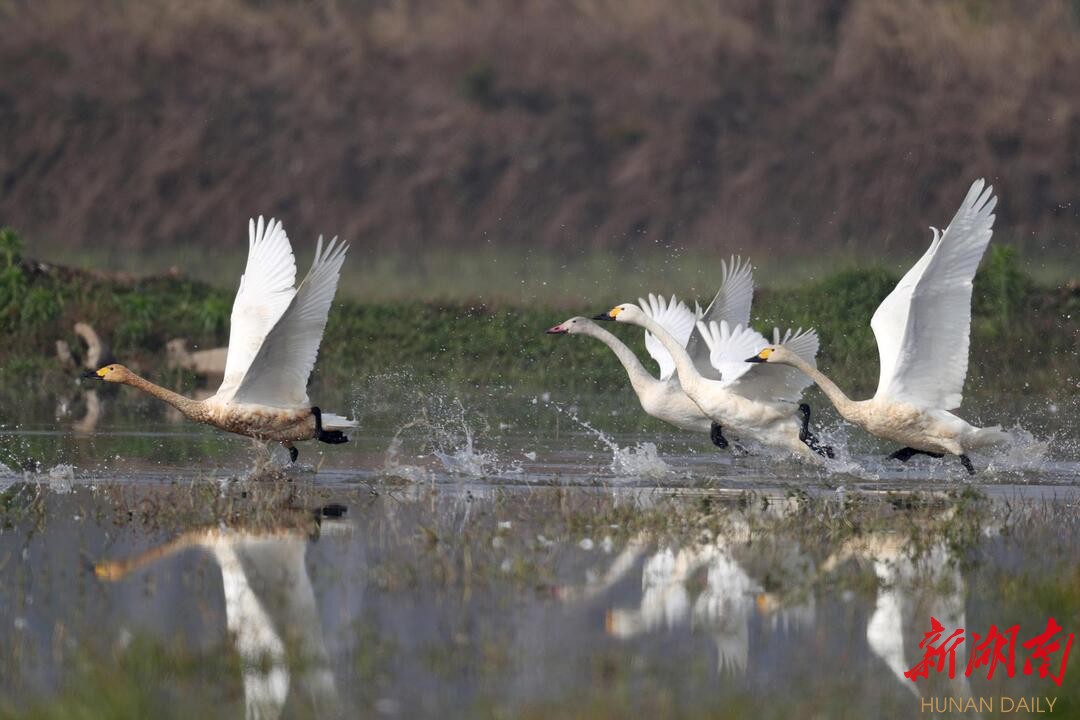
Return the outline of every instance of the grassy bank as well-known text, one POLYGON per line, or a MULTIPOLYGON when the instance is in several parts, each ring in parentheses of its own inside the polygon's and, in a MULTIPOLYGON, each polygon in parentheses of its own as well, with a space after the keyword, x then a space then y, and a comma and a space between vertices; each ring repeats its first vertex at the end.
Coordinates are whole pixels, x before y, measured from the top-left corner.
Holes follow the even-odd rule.
MULTIPOLYGON (((584 305, 572 312, 543 303, 475 302, 337 302, 331 314, 316 373, 316 381, 339 384, 367 375, 406 369, 417 375, 454 383, 495 383, 533 389, 580 390, 622 382, 622 369, 606 348, 586 338, 544 337, 543 330, 575 313, 591 315, 624 298, 613 296, 599 280, 596 295, 604 306, 584 305)), ((117 358, 154 378, 165 378, 164 349, 169 338, 186 337, 193 346, 208 348, 227 344, 232 292, 179 276, 167 275, 140 278, 99 274, 40 263, 24 257, 22 243, 13 231, 0 234, 0 328, 7 340, 0 350, 6 385, 45 391, 72 373, 59 367, 54 354, 58 338, 79 347, 71 327, 78 321, 90 322, 109 342, 117 358)), ((1055 288, 1040 286, 1019 269, 1014 251, 1001 245, 992 247, 976 279, 969 392, 1011 390, 1024 386, 1056 392, 1076 393, 1080 288, 1074 283, 1055 288)), ((875 308, 899 278, 880 267, 844 270, 803 286, 757 292, 753 323, 760 329, 789 325, 817 327, 823 341, 818 363, 857 394, 873 391, 879 361, 868 322, 875 308)), ((616 331, 641 354, 645 352, 639 331, 619 327, 616 331)), ((184 382, 181 376, 170 376, 173 384, 184 382)))

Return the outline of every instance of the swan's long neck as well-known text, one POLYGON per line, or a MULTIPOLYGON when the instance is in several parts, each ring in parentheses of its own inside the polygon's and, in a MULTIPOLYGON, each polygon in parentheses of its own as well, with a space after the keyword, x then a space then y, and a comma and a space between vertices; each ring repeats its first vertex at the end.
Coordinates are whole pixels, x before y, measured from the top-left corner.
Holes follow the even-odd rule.
POLYGON ((594 324, 586 327, 585 333, 599 340, 610 348, 622 364, 636 393, 641 394, 652 384, 659 381, 646 370, 632 350, 619 339, 607 330, 594 324))
POLYGON ((206 539, 207 532, 200 530, 185 533, 179 537, 161 545, 152 548, 137 555, 123 560, 102 562, 95 565, 94 570, 97 577, 116 582, 132 572, 142 569, 163 558, 168 557, 184 549, 198 545, 206 539))
POLYGON ((837 410, 845 419, 852 420, 857 413, 857 402, 852 400, 830 379, 814 366, 793 353, 788 353, 793 357, 785 362, 795 367, 804 373, 813 380, 829 399, 837 410))
POLYGON ((686 391, 703 379, 687 352, 684 346, 677 341, 665 328, 650 317, 641 312, 638 324, 653 334, 670 353, 677 369, 679 382, 686 391))
POLYGON ((141 390, 160 399, 174 407, 189 418, 201 421, 204 414, 202 402, 191 399, 157 385, 131 372, 129 376, 124 383, 141 390))

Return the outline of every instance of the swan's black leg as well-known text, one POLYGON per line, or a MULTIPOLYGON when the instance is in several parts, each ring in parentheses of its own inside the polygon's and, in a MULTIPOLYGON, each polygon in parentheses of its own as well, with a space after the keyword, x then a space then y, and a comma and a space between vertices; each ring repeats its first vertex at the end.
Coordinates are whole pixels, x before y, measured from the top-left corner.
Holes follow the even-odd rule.
POLYGON ((920 454, 935 458, 941 458, 945 456, 943 454, 920 450, 909 447, 905 447, 889 455, 888 459, 900 460, 902 462, 906 462, 916 455, 920 454))
POLYGON ((802 417, 802 432, 805 433, 809 432, 809 425, 811 414, 811 407, 806 403, 802 403, 797 407, 802 417))
POLYGON ((730 445, 722 433, 722 427, 719 423, 713 422, 711 426, 710 437, 713 444, 722 449, 726 449, 730 445))
POLYGON ((799 405, 799 411, 802 416, 802 424, 799 435, 800 440, 806 444, 811 450, 823 457, 832 459, 836 456, 831 446, 821 444, 819 440, 809 429, 809 425, 811 414, 811 409, 808 404, 804 403, 799 405))
POLYGON ((299 456, 299 452, 297 448, 291 443, 285 443, 284 446, 288 449, 291 463, 295 463, 299 456))
POLYGON ((960 454, 959 457, 961 463, 970 475, 975 475, 975 469, 969 457, 965 454, 960 454))
POLYGON ((918 451, 909 447, 905 447, 894 452, 888 456, 888 459, 897 460, 906 463, 912 457, 920 451, 918 451))
POLYGON ((340 444, 348 442, 348 439, 342 431, 326 431, 322 429, 321 410, 317 407, 312 407, 311 412, 315 419, 315 439, 322 442, 330 444, 340 444))

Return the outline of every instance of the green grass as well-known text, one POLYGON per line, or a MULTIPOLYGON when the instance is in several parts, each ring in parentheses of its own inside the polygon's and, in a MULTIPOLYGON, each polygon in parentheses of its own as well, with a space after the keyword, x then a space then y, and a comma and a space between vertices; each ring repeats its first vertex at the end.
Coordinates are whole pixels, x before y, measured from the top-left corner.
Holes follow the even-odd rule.
MULTIPOLYGON (((636 299, 638 293, 623 295, 615 288, 629 281, 604 268, 597 255, 582 276, 592 277, 591 301, 499 299, 449 300, 339 301, 332 309, 316 372, 316 381, 347 386, 364 376, 406 370, 421 378, 451 383, 516 385, 528 389, 559 389, 573 392, 622 383, 622 369, 606 348, 586 338, 544 336, 544 330, 574 314, 591 315, 620 300, 636 299)), ((165 377, 163 354, 168 339, 185 336, 194 346, 207 348, 226 344, 233 291, 175 275, 120 280, 54 267, 47 271, 24 259, 18 237, 7 230, 0 237, 0 328, 9 340, 0 351, 8 382, 25 378, 28 386, 46 389, 60 382, 54 356, 57 338, 79 347, 71 328, 76 321, 88 321, 110 342, 118 359, 156 378, 165 377)), ((1075 364, 1080 296, 1074 289, 1039 286, 1021 269, 1018 257, 1008 246, 994 246, 976 279, 969 391, 1013 389, 1019 377, 1035 388, 1076 393, 1075 364)), ((819 365, 858 396, 873 391, 879 359, 868 319, 899 277, 882 267, 840 269, 819 280, 781 290, 762 288, 756 294, 753 324, 765 332, 774 325, 816 327, 822 339, 819 365)), ((644 355, 640 330, 618 327, 614 330, 644 355)), ((675 287, 680 266, 672 265, 668 283, 658 276, 652 287, 675 287)), ((702 283, 693 294, 706 299, 715 289, 702 283)), ((492 274, 480 264, 471 272, 492 274)), ((171 376, 173 385, 184 378, 171 376)))

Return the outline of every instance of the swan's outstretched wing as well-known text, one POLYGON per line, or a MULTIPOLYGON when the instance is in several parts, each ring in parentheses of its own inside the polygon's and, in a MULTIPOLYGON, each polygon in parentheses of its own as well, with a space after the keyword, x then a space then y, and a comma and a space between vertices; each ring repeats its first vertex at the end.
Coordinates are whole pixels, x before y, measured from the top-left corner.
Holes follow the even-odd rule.
MULTIPOLYGON (((725 321, 731 326, 748 327, 753 293, 753 282, 752 267, 748 261, 743 262, 741 258, 733 256, 729 263, 722 261, 722 274, 720 287, 716 295, 703 314, 698 308, 697 318, 707 323, 725 321)), ((685 347, 699 373, 704 377, 712 379, 720 379, 720 375, 711 362, 709 348, 695 326, 685 347)))
POLYGON ((337 288, 340 272, 348 246, 337 243, 337 238, 332 239, 325 249, 320 236, 312 266, 288 308, 270 332, 251 365, 233 399, 236 403, 251 403, 286 408, 299 408, 308 405, 306 385, 315 363, 330 307, 337 288))
MULTIPOLYGON (((687 344, 697 318, 695 314, 684 302, 677 300, 674 295, 668 300, 650 293, 647 300, 639 297, 639 306, 645 314, 658 323, 683 346, 687 344)), ((659 365, 661 380, 665 380, 672 376, 675 371, 675 364, 671 355, 659 340, 646 330, 645 341, 647 351, 659 365)))
POLYGON ((752 356, 769 344, 764 336, 749 327, 729 324, 726 320, 708 322, 698 321, 696 329, 701 336, 710 353, 710 361, 715 371, 719 373, 719 379, 726 384, 731 383, 743 375, 755 369, 754 364, 744 362, 745 358, 752 356), (740 355, 748 350, 750 355, 740 355))
POLYGON ((268 334, 283 314, 295 295, 296 264, 288 238, 280 222, 272 219, 267 224, 261 216, 257 220, 249 220, 249 253, 245 270, 232 308, 229 345, 223 382, 217 394, 227 400, 235 393, 268 334))
POLYGON ((934 238, 927 252, 908 272, 875 312, 871 323, 878 345, 881 367, 876 397, 887 397, 925 407, 952 409, 960 405, 968 365, 972 283, 977 267, 991 237, 996 201, 991 188, 981 179, 973 183, 962 205, 944 232, 933 229, 934 238))
MULTIPOLYGON (((750 399, 766 402, 781 401, 795 402, 801 397, 802 391, 812 382, 805 374, 793 367, 779 364, 755 363, 744 363, 745 357, 751 357, 769 344, 765 337, 753 329, 736 326, 732 329, 724 320, 719 323, 698 323, 698 329, 710 350, 712 363, 720 372, 722 381, 730 390, 750 399)), ((778 329, 774 328, 773 345, 782 345, 815 366, 819 341, 815 330, 787 331, 782 337, 778 329)))

